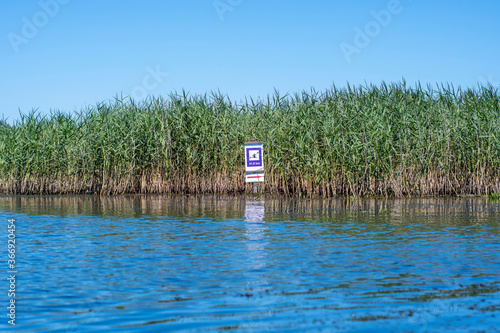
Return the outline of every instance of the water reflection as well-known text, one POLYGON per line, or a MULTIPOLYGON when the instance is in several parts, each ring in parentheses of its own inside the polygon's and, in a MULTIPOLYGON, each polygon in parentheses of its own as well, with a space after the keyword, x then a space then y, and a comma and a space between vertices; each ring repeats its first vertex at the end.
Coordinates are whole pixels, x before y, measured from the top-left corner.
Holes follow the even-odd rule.
POLYGON ((80 196, 0 196, 0 215, 18 220, 19 266, 23 279, 19 286, 20 322, 33 331, 71 330, 78 328, 87 331, 218 331, 357 331, 420 331, 423 324, 429 324, 429 331, 471 330, 493 331, 500 324, 497 313, 500 309, 500 258, 498 254, 500 203, 484 201, 480 198, 459 198, 378 200, 316 199, 312 200, 278 199, 255 200, 238 197, 190 197, 134 196, 112 197, 80 196))
POLYGON ((263 221, 265 209, 264 201, 250 200, 246 202, 245 214, 246 242, 249 265, 250 270, 255 271, 265 266, 265 248, 267 244, 265 232, 268 228, 263 221))
MULTIPOLYGON (((0 196, 0 211, 17 212, 29 215, 78 215, 127 217, 154 216, 170 216, 232 218, 240 218, 247 205, 264 205, 263 201, 247 200, 241 197, 202 196, 198 197, 190 197, 178 196, 174 197, 158 196, 129 195, 108 197, 92 196, 0 196)), ((423 220, 441 221, 453 224, 456 220, 478 221, 484 219, 497 219, 500 214, 500 202, 489 202, 481 198, 465 197, 459 198, 362 199, 358 200, 349 200, 342 198, 320 199, 289 199, 265 198, 266 217, 270 221, 286 217, 291 217, 307 220, 322 218, 328 219, 341 217, 360 219, 378 217, 395 224, 417 217, 423 220)))
POLYGON ((269 283, 266 278, 267 255, 266 248, 270 245, 267 237, 268 227, 264 221, 265 209, 265 204, 263 200, 257 200, 251 199, 246 201, 245 212, 245 237, 244 241, 246 246, 247 263, 247 267, 244 274, 246 279, 245 298, 246 296, 247 304, 251 309, 251 319, 241 323, 239 327, 246 330, 251 330, 259 327, 262 321, 267 315, 272 307, 269 303, 269 299, 262 299, 262 297, 254 297, 258 294, 262 295, 263 292, 269 288, 269 283))

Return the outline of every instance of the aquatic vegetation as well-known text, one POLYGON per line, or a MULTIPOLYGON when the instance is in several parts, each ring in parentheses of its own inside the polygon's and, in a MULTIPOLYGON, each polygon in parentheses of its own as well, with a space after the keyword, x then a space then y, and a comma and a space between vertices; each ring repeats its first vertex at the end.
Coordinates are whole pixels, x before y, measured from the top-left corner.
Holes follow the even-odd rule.
POLYGON ((500 193, 489 193, 481 196, 483 200, 487 201, 496 202, 500 201, 500 193))
POLYGON ((456 289, 448 290, 444 290, 423 294, 413 298, 410 298, 410 300, 415 301, 427 302, 431 301, 435 299, 444 299, 457 298, 470 297, 481 296, 498 293, 500 290, 499 286, 495 283, 487 285, 483 284, 473 284, 466 286, 460 285, 460 288, 456 289))
POLYGON ((474 89, 463 89, 445 85, 435 88, 410 87, 403 83, 329 89, 321 93, 314 91, 282 96, 277 92, 263 101, 248 100, 238 104, 219 94, 197 96, 172 94, 168 98, 152 97, 140 104, 124 97, 90 107, 76 114, 57 112, 44 116, 37 112, 22 115, 20 120, 12 126, 0 125, 0 169, 1 191, 9 193, 217 193, 252 192, 252 185, 245 184, 243 143, 254 137, 264 142, 266 175, 263 191, 294 196, 375 196, 480 195, 500 192, 500 100, 498 90, 491 86, 480 86, 474 89))

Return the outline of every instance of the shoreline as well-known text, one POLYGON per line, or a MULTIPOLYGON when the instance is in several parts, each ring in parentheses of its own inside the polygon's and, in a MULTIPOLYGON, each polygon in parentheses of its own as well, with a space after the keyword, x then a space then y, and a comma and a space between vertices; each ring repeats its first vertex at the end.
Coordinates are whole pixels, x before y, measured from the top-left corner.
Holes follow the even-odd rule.
POLYGON ((299 196, 280 194, 272 194, 268 192, 259 192, 255 193, 251 190, 244 192, 208 193, 124 193, 110 194, 88 193, 9 193, 5 191, 0 191, 0 198, 13 198, 17 197, 22 198, 83 198, 87 197, 92 198, 115 199, 146 198, 181 199, 207 199, 224 200, 228 199, 265 200, 331 200, 360 201, 379 200, 383 201, 406 200, 425 200, 430 199, 434 200, 449 199, 476 199, 495 203, 500 202, 500 195, 494 193, 478 195, 474 194, 444 195, 408 196, 397 197, 395 196, 368 196, 358 197, 341 195, 328 197, 316 196, 299 196))
POLYGON ((250 100, 238 105, 219 93, 208 96, 171 95, 167 98, 153 97, 138 103, 128 98, 95 105, 74 114, 57 111, 45 116, 33 111, 11 126, 0 121, 0 192, 16 194, 97 194, 101 195, 135 193, 164 194, 213 194, 248 193, 253 187, 245 183, 244 168, 244 143, 253 138, 263 143, 263 161, 265 172, 264 193, 295 197, 409 197, 473 195, 496 195, 500 193, 500 93, 492 86, 464 89, 443 85, 437 88, 409 87, 404 82, 333 89, 319 93, 314 91, 282 96, 277 92, 266 100, 250 100))

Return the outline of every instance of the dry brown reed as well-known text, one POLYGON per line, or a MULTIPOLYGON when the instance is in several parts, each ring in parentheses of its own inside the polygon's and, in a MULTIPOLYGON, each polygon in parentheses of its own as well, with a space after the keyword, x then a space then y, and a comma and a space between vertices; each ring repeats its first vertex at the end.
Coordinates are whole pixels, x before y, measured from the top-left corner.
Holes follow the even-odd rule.
POLYGON ((423 89, 419 86, 410 89, 404 82, 398 84, 340 89, 334 88, 323 93, 311 92, 282 97, 277 93, 265 102, 248 102, 237 104, 220 95, 197 97, 172 95, 169 99, 152 98, 140 104, 130 100, 117 99, 113 102, 102 103, 74 115, 57 112, 44 116, 35 112, 21 116, 21 120, 12 126, 0 123, 0 192, 14 194, 148 194, 251 193, 252 185, 244 183, 244 168, 243 143, 253 137, 264 141, 266 177, 262 190, 271 194, 302 197, 369 196, 395 197, 449 195, 480 195, 500 192, 500 101, 498 90, 490 86, 464 90, 446 86, 423 89))

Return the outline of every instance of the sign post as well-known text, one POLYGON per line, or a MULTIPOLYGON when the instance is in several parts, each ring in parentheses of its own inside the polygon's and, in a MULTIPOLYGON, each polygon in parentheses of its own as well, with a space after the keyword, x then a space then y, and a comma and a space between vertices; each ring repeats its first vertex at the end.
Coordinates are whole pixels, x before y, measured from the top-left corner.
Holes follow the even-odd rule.
MULTIPOLYGON (((253 139, 249 142, 245 142, 245 178, 247 183, 251 182, 255 183, 260 182, 264 182, 264 174, 263 151, 263 143, 253 139)), ((257 185, 254 183, 254 192, 256 192, 257 185)))

